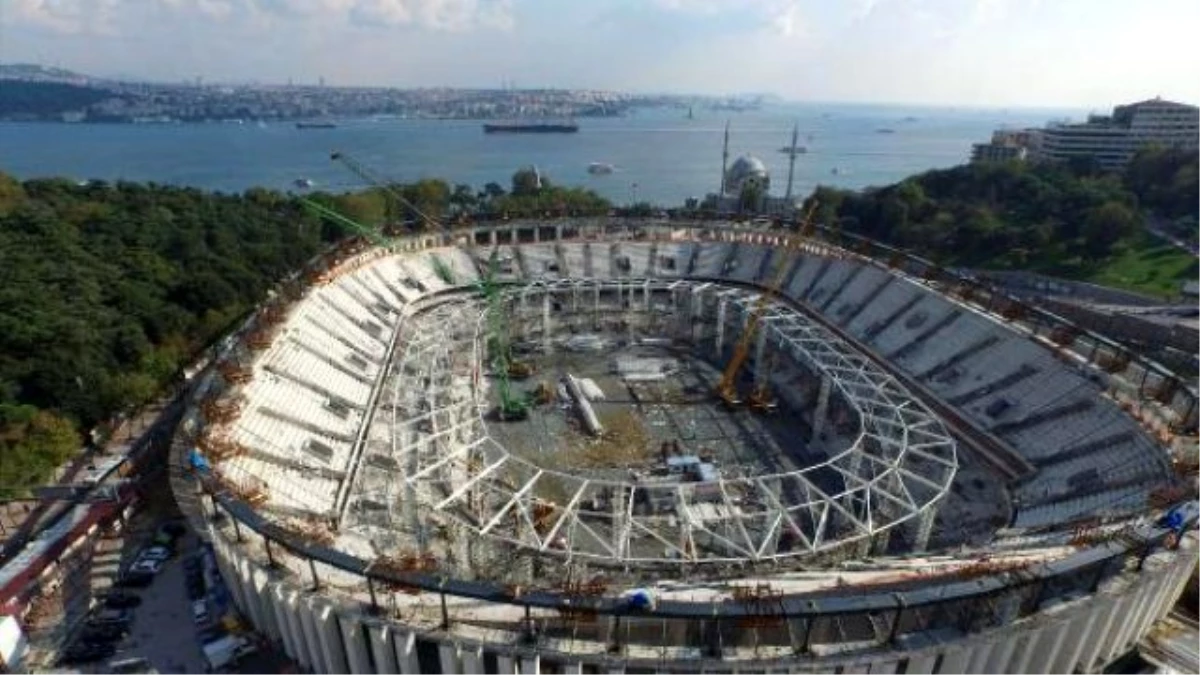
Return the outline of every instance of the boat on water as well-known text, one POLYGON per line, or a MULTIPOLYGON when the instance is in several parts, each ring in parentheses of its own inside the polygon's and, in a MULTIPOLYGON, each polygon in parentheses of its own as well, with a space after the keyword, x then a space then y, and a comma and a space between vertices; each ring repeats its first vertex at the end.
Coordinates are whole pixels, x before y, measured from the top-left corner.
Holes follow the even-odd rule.
POLYGON ((298 129, 329 129, 336 128, 336 124, 329 122, 296 122, 295 126, 298 129))
POLYGON ((612 164, 597 162, 589 163, 588 169, 588 173, 594 175, 607 175, 614 172, 615 168, 612 164))
POLYGON ((785 146, 780 148, 779 151, 784 154, 792 154, 793 152, 796 154, 805 154, 809 151, 806 146, 798 145, 793 148, 792 146, 785 146))
POLYGON ((487 123, 483 125, 484 132, 489 134, 494 133, 576 133, 579 129, 578 125, 572 122, 562 123, 534 122, 504 122, 500 123, 487 123))
POLYGON ((879 134, 894 134, 895 130, 891 128, 879 128, 874 131, 879 134))

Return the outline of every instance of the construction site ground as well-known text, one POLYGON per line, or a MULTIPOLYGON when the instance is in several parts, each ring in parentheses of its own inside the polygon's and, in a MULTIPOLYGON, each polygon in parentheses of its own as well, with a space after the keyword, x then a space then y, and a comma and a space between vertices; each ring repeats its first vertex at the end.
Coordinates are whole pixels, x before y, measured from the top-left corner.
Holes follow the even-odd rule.
POLYGON ((598 351, 576 352, 555 346, 549 353, 524 355, 520 358, 534 368, 533 376, 512 385, 518 395, 531 395, 544 382, 554 394, 550 402, 533 405, 528 419, 517 421, 489 421, 489 433, 510 451, 543 467, 573 473, 628 480, 630 471, 647 472, 663 468, 662 445, 678 443, 679 454, 711 458, 725 477, 792 471, 826 459, 825 453, 809 445, 807 425, 786 409, 770 415, 728 409, 712 394, 720 374, 711 364, 684 350, 660 346, 612 344, 598 351), (605 396, 591 403, 605 431, 598 437, 588 433, 574 404, 559 397, 559 382, 567 375, 594 380, 605 396), (616 357, 636 357, 674 360, 679 369, 655 381, 630 381, 611 371, 616 357))

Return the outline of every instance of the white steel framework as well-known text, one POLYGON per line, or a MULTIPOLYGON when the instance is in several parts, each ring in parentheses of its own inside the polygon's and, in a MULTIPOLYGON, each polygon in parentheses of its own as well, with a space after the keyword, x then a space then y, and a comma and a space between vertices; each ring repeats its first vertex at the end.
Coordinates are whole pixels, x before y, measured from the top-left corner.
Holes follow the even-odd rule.
MULTIPOLYGON (((489 434, 485 365, 486 310, 474 295, 462 293, 408 321, 395 348, 396 357, 381 402, 389 434, 372 433, 377 455, 382 450, 388 460, 366 462, 353 491, 358 504, 376 509, 352 508, 351 530, 358 529, 378 543, 380 529, 405 530, 421 553, 436 545, 430 534, 435 529, 456 542, 440 552, 452 559, 470 556, 466 549, 480 541, 599 565, 739 563, 793 558, 878 542, 903 524, 912 549, 925 548, 939 504, 949 489, 957 468, 955 443, 933 413, 876 365, 823 328, 782 303, 772 305, 763 326, 762 350, 772 351, 771 363, 787 358, 821 383, 820 416, 832 390, 858 417, 854 441, 822 462, 791 471, 690 482, 574 474, 553 466, 538 465, 507 450, 489 434)), ((715 323, 719 341, 740 330, 757 296, 756 292, 709 283, 630 278, 617 280, 565 279, 535 281, 507 291, 509 310, 544 322, 543 330, 551 331, 547 302, 594 313, 652 311, 666 302, 690 323, 700 315, 715 323)))

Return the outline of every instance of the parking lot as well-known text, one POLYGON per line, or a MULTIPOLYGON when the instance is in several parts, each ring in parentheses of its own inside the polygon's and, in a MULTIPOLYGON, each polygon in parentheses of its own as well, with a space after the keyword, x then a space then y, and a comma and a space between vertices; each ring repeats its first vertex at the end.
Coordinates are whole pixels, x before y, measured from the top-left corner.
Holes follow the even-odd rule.
POLYGON ((35 642, 40 656, 37 670, 49 669, 79 672, 110 672, 111 662, 139 658, 145 659, 147 671, 201 673, 207 670, 184 581, 184 560, 197 551, 195 536, 187 533, 175 542, 175 555, 167 559, 147 586, 140 588, 118 588, 121 576, 147 547, 162 521, 138 514, 123 533, 98 540, 83 564, 69 577, 74 583, 64 584, 62 606, 35 642), (117 640, 96 640, 111 643, 116 650, 111 655, 86 662, 64 662, 62 656, 80 648, 86 636, 95 640, 95 631, 85 619, 90 598, 97 598, 91 617, 102 611, 101 597, 112 591, 140 598, 140 604, 128 609, 133 618, 125 626, 128 634, 117 640))

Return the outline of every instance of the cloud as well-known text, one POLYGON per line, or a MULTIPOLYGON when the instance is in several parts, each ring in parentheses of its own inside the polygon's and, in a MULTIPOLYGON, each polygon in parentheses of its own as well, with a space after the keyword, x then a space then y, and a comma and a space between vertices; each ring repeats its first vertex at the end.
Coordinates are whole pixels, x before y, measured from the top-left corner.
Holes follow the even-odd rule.
POLYGON ((4 0, 5 20, 13 25, 24 24, 63 34, 82 34, 109 35, 115 32, 114 26, 119 0, 4 0))
POLYGON ((510 29, 513 25, 512 0, 137 0, 0 0, 6 10, 5 19, 12 24, 38 27, 62 34, 104 34, 131 33, 144 28, 149 16, 156 12, 155 21, 173 20, 188 28, 188 22, 196 20, 243 26, 264 21, 277 26, 279 22, 303 22, 330 27, 347 23, 363 27, 409 27, 439 31, 463 31, 477 28, 510 29))
POLYGON ((655 0, 657 7, 663 11, 674 12, 706 17, 750 17, 758 28, 770 30, 787 37, 801 34, 802 20, 802 13, 798 2, 794 0, 655 0))

